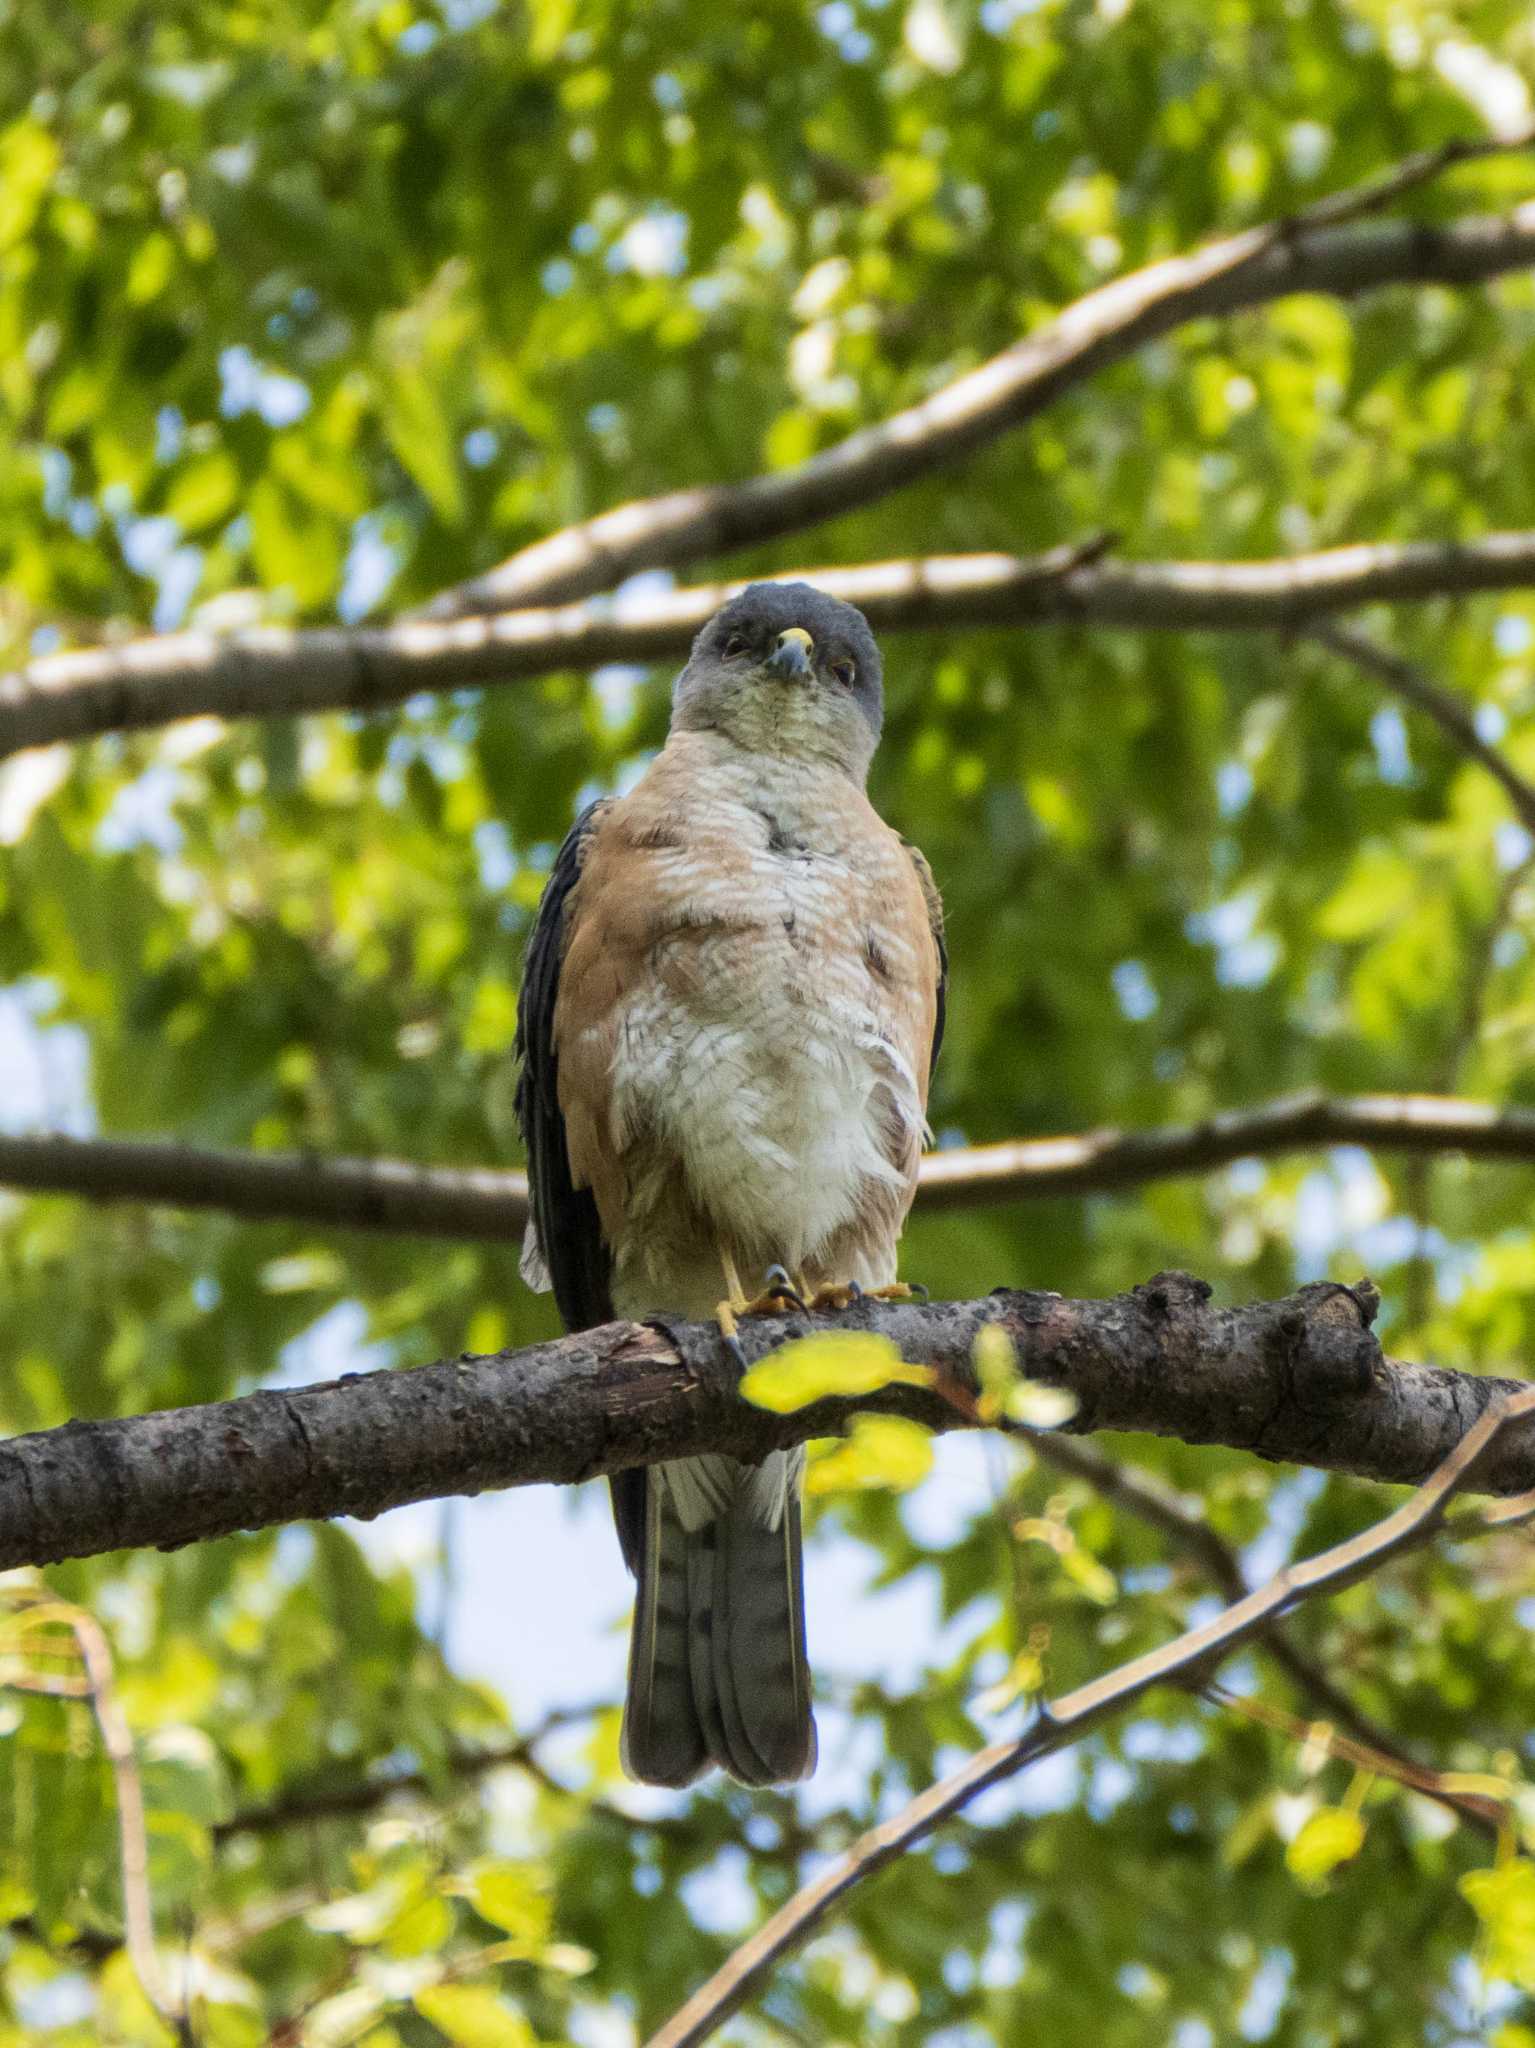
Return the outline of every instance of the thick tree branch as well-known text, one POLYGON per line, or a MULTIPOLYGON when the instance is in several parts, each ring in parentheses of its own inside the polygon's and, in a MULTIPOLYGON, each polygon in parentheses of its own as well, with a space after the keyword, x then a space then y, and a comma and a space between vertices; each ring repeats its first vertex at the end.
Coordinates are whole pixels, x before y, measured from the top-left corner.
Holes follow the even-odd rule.
POLYGON ((1189 321, 1256 307, 1295 293, 1318 292, 1347 297, 1399 283, 1471 284, 1529 264, 1535 257, 1535 204, 1501 217, 1468 217, 1444 228, 1406 221, 1360 227, 1332 224, 1385 203, 1405 188, 1396 176, 1367 192, 1340 195, 1324 215, 1255 228, 1123 276, 1081 298, 1041 328, 917 404, 797 465, 735 484, 690 489, 624 505, 526 548, 492 571, 446 592, 428 609, 431 616, 449 617, 569 600, 607 589, 638 570, 682 565, 781 537, 869 503, 955 462, 1025 422, 1103 368, 1189 321))
MULTIPOLYGON (((612 1325, 518 1351, 460 1359, 192 1408, 53 1429, 0 1443, 0 1568, 147 1545, 166 1547, 304 1518, 375 1514, 413 1500, 532 1483, 570 1483, 657 1459, 714 1451, 747 1458, 843 1428, 859 1407, 876 1406, 945 1430, 961 1422, 954 1403, 930 1388, 892 1387, 866 1400, 838 1398, 783 1417, 751 1407, 736 1394, 736 1371, 712 1324, 612 1325)), ((1072 1430, 1142 1430, 1401 1483, 1421 1479, 1498 1396, 1517 1390, 1518 1382, 1386 1361, 1364 1321, 1374 1310, 1373 1290, 1314 1286, 1276 1303, 1214 1309, 1205 1283, 1174 1273, 1106 1302, 1002 1290, 983 1301, 917 1305, 864 1302, 837 1316, 748 1319, 741 1340, 751 1361, 805 1328, 876 1330, 959 1389, 973 1386, 970 1349, 984 1323, 1005 1330, 1027 1375, 1071 1389, 1080 1404, 1072 1430)), ((1535 1429, 1509 1432, 1481 1477, 1493 1492, 1535 1485, 1535 1429)))
MULTIPOLYGON (((51 1134, 0 1134, 0 1186, 23 1192, 77 1195, 96 1202, 136 1201, 176 1208, 221 1210, 243 1218, 502 1244, 519 1236, 528 1218, 526 1176, 518 1170, 430 1167, 403 1161, 217 1150, 157 1140, 87 1139, 51 1134)), ((1212 1171, 1238 1160, 1343 1144, 1428 1156, 1447 1154, 1535 1164, 1535 1112, 1433 1095, 1332 1097, 1310 1091, 1192 1124, 1029 1138, 931 1153, 922 1162, 917 1208, 932 1211, 1117 1190, 1172 1176, 1212 1171)))
MULTIPOLYGON (((399 1160, 223 1150, 152 1139, 81 1139, 58 1134, 0 1134, 0 1186, 27 1193, 76 1195, 95 1202, 144 1202, 171 1208, 220 1210, 249 1220, 276 1220, 408 1235, 502 1242, 519 1237, 528 1217, 527 1177, 521 1171, 423 1166, 399 1160)), ((1531 1115, 1531 1156, 1535 1158, 1535 1115, 1531 1115)))
MULTIPOLYGON (((363 711, 395 705, 420 692, 499 684, 603 664, 681 662, 698 628, 741 583, 737 581, 440 623, 415 620, 370 629, 261 629, 239 634, 183 633, 46 656, 0 680, 0 758, 41 745, 158 726, 189 717, 266 718, 340 709, 363 711)), ((1535 533, 1513 531, 1463 543, 1360 544, 1270 561, 1138 563, 1105 561, 1098 541, 1024 557, 1001 554, 923 558, 789 571, 864 609, 879 632, 1070 623, 1152 630, 1302 628, 1308 621, 1368 604, 1535 586, 1535 533)), ((1535 261, 1535 211, 1531 208, 1531 258, 1535 261)))
MULTIPOLYGON (((981 1792, 1075 1741, 1161 1684, 1207 1674, 1239 1648, 1303 1602, 1369 1577, 1392 1558, 1428 1539, 1440 1526, 1455 1494, 1480 1479, 1485 1462, 1509 1432, 1527 1428, 1535 1410, 1535 1390, 1525 1390, 1490 1408, 1410 1500, 1381 1522, 1301 1565, 1288 1566, 1261 1588, 1236 1601, 1221 1616, 1038 1709, 1023 1736, 992 1744, 866 1835, 773 1915, 648 2042, 645 2048, 696 2048, 745 2003, 777 1961, 797 1947, 850 1891, 970 1804, 981 1792)), ((1468 1531, 1500 1529, 1535 1513, 1535 1495, 1526 1494, 1460 1526, 1468 1531)))

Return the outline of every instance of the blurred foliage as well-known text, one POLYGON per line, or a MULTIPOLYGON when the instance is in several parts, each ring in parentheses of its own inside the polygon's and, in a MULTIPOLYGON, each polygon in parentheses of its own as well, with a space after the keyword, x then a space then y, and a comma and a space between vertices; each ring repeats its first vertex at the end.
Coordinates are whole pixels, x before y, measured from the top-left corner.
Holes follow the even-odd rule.
MULTIPOLYGON (((11 657, 151 626, 383 616, 623 498, 791 462, 937 387, 1110 274, 1297 205, 1530 102, 1535 46, 1527 0, 768 0, 747 12, 685 0, 101 0, 87 9, 0 0, 0 651, 11 657)), ((212 2048, 623 2043, 661 2018, 810 1865, 1025 1707, 1169 1636, 1211 1593, 1165 1538, 1021 1455, 940 1539, 922 1510, 921 1447, 874 1432, 825 1461, 809 1558, 854 1545, 883 1580, 930 1584, 945 1628, 915 1689, 868 1684, 823 1709, 831 1763, 795 1798, 712 1783, 642 1821, 618 1772, 615 1713, 597 1714, 571 1775, 465 1772, 463 1754, 510 1740, 502 1703, 444 1664, 406 1574, 376 1570, 344 1529, 304 1529, 59 1568, 48 1581, 109 1627, 145 1777, 156 1915, 212 2048), (242 1833, 234 1816, 319 1792, 332 1815, 242 1833), (359 1813, 347 1788, 409 1772, 416 1787, 359 1813)), ((893 639, 876 800, 930 856, 948 903, 955 981, 933 1116, 943 1142, 1194 1117, 1294 1088, 1449 1089, 1535 1102, 1530 848, 1487 778, 1329 655, 1281 640, 1052 630, 893 639)), ((631 777, 665 729, 666 676, 608 672, 269 727, 216 722, 23 758, 0 771, 0 967, 8 1122, 460 1162, 515 1159, 509 1047, 521 948, 552 852, 583 797, 631 777)), ((1272 1730, 1178 1693, 1088 1743, 1038 1791, 1015 1787, 865 1888, 727 2036, 737 2042, 1394 2045, 1535 2042, 1535 1877, 1516 1825, 1502 1846, 1272 1730)), ((1108 527, 1130 556, 1263 556, 1353 539, 1461 538, 1530 521, 1535 293, 1522 277, 1479 291, 1394 291, 1352 306, 1306 297, 1160 340, 963 467, 732 569, 953 549, 1035 549, 1108 527)), ((518 1284, 515 1247, 428 1245, 8 1197, 0 1219, 0 1425, 13 1430, 227 1396, 272 1376, 288 1343, 348 1303, 383 1361, 408 1362, 546 1335, 552 1311, 518 1284)), ((1535 1349, 1535 1171, 1338 1152, 1115 1195, 919 1221, 907 1269, 956 1297, 1007 1282, 1104 1293, 1183 1263, 1238 1296, 1368 1267, 1383 1286, 1388 1343, 1446 1364, 1509 1366, 1535 1349)), ((86 1702, 0 1686, 0 2044, 164 2043, 123 1955, 113 1795, 86 1702)), ((1293 1624, 1306 1649, 1424 1758, 1522 1787, 1535 1711, 1527 1544, 1424 1553, 1293 1624)), ((1419 607, 1378 622, 1535 772, 1535 603, 1508 597, 1419 607)), ((1141 1442, 1120 1447, 1182 1491, 1230 1544, 1314 1549, 1376 1513, 1379 1490, 1276 1473, 1234 1453, 1141 1442)), ((1518 158, 1463 168, 1411 202, 1426 217, 1507 207, 1530 189, 1518 158)), ((1307 1711, 1256 1654, 1232 1679, 1307 1711)))

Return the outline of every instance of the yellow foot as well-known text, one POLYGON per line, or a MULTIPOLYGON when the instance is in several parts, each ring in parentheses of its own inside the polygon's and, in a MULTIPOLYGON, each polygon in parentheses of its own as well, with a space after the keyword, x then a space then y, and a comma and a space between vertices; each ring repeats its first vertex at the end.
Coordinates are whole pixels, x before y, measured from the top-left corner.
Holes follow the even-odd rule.
POLYGON ((926 1302, 930 1297, 926 1286, 897 1282, 865 1291, 873 1298, 892 1301, 911 1300, 926 1302))
POLYGON ((768 1284, 760 1294, 749 1299, 744 1296, 733 1262, 721 1259, 730 1293, 716 1305, 715 1316, 726 1343, 736 1342, 739 1318, 747 1316, 781 1315, 804 1310, 806 1306, 801 1289, 796 1286, 782 1266, 770 1266, 765 1277, 768 1284))
POLYGON ((806 1305, 812 1311, 845 1309, 860 1299, 901 1300, 927 1300, 926 1288, 895 1282, 878 1288, 864 1289, 856 1283, 830 1283, 818 1288, 806 1305))
POLYGON ((845 1309, 863 1296, 864 1290, 855 1284, 828 1283, 818 1288, 806 1304, 811 1312, 845 1309))

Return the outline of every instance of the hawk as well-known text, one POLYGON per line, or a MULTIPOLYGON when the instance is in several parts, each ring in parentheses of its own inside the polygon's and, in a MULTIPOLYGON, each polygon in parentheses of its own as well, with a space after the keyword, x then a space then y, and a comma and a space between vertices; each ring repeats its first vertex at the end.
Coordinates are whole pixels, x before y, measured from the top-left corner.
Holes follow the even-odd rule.
MULTIPOLYGON (((930 1076, 942 1033, 947 965, 939 900, 925 859, 879 818, 863 787, 884 714, 880 654, 863 614, 804 583, 756 583, 725 605, 700 632, 675 687, 668 741, 633 790, 588 806, 559 851, 531 936, 519 1004, 517 1109, 528 1151, 531 1209, 521 1271, 532 1287, 552 1290, 567 1329, 650 1315, 715 1316, 730 1339, 739 1315, 897 1287, 897 1243, 915 1191, 930 1076), (742 1275, 769 1285, 748 1301, 742 1275)), ((614 1474, 613 1505, 624 1557, 637 1582, 622 1747, 626 1770, 642 1781, 680 1787, 713 1762, 751 1786, 798 1780, 812 1771, 817 1753, 804 1632, 800 1507, 803 1448, 748 1464, 714 1454, 614 1474)))

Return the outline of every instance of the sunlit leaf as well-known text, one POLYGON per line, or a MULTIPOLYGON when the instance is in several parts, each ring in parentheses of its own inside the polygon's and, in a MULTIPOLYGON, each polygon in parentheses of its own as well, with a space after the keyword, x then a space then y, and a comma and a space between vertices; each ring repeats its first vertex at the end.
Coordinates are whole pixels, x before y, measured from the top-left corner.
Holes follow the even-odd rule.
POLYGON ((536 2038, 526 2020, 488 1987, 463 1984, 438 1984, 415 1993, 414 2006, 456 2048, 535 2048, 536 2038))
POLYGON ((933 1377, 931 1368, 906 1363, 891 1340, 872 1333, 832 1332, 792 1340, 749 1369, 740 1382, 740 1392, 755 1405, 785 1414, 830 1396, 863 1396, 890 1384, 931 1385, 933 1377))
POLYGON ((1346 1808, 1323 1806, 1308 1817, 1286 1848, 1286 1866, 1301 1883, 1310 1885, 1322 1882, 1339 1866, 1355 1857, 1363 1846, 1366 1831, 1365 1822, 1357 1812, 1346 1808))
POLYGON ((1489 1976, 1508 1980, 1528 1990, 1535 1990, 1535 1861, 1518 1855, 1493 1868, 1470 1872, 1460 1879, 1460 1889, 1474 1910, 1482 1927, 1484 1968, 1489 1976))
POLYGON ((868 1488, 909 1489, 926 1477, 933 1466, 932 1436, 921 1425, 903 1418, 872 1415, 855 1415, 847 1438, 812 1458, 806 1472, 806 1491, 812 1494, 829 1494, 851 1489, 868 1488))

